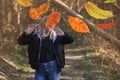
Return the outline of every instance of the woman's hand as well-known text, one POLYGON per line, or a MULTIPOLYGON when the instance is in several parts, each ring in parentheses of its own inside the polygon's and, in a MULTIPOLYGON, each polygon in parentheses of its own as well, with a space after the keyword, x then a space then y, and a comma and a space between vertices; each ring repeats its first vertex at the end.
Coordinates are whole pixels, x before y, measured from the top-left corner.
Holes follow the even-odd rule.
POLYGON ((64 35, 64 33, 59 27, 55 27, 57 28, 54 28, 54 32, 55 31, 57 35, 64 35))
POLYGON ((25 31, 26 34, 28 35, 32 33, 36 27, 36 24, 28 24, 28 26, 26 30, 25 31))

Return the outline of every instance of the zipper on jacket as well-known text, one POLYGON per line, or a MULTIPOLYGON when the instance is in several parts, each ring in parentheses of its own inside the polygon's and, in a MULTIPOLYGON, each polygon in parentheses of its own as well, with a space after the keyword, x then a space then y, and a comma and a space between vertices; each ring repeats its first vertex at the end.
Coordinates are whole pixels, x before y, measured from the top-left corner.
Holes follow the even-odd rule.
POLYGON ((38 59, 38 63, 39 63, 41 51, 42 41, 41 37, 40 39, 39 50, 38 59))
POLYGON ((56 54, 54 43, 55 44, 54 42, 53 44, 53 53, 55 57, 58 64, 58 66, 60 66, 60 62, 57 55, 56 54))

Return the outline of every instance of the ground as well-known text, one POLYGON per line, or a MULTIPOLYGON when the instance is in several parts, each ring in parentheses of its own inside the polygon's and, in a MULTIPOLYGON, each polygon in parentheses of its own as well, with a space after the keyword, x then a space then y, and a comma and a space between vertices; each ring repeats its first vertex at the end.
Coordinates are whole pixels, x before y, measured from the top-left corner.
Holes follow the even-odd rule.
MULTIPOLYGON (((66 49, 65 53, 66 51, 66 64, 62 71, 61 78, 61 80, 118 80, 120 79, 119 74, 117 77, 116 73, 112 72, 111 71, 107 66, 102 66, 104 67, 99 66, 99 63, 101 66, 101 58, 97 57, 94 57, 92 56, 96 54, 93 48, 89 48, 85 47, 83 48, 67 49, 66 49)), ((29 66, 29 68, 24 67, 21 69, 17 68, 17 64, 16 66, 13 62, 10 62, 10 60, 6 60, 6 59, 1 57, 0 60, 1 58, 0 63, 1 61, 0 67, 1 65, 0 69, 1 73, 0 74, 0 80, 8 80, 10 79, 9 76, 10 78, 11 76, 11 80, 34 80, 34 70, 32 70, 29 66), (9 78, 9 79, 5 79, 8 78, 9 78), (2 65, 3 64, 5 65, 2 65)))
MULTIPOLYGON (((82 76, 87 72, 85 71, 74 67, 76 66, 73 65, 78 64, 79 64, 80 61, 84 59, 84 53, 87 53, 85 51, 81 51, 81 52, 78 50, 67 49, 66 52, 66 63, 65 68, 63 68, 61 76, 61 80, 85 80, 82 76)), ((33 80, 33 75, 31 75, 32 77, 31 78, 27 78, 27 80, 33 80)))

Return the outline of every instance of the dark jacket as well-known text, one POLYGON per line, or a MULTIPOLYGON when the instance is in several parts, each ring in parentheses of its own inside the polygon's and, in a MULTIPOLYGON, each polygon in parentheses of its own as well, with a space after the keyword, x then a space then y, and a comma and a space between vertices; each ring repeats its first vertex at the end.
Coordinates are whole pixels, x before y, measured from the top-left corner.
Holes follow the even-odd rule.
MULTIPOLYGON (((41 47, 40 49, 41 41, 37 36, 37 35, 32 33, 28 35, 25 34, 27 33, 23 33, 18 39, 18 43, 21 45, 28 45, 28 52, 29 62, 31 66, 31 68, 36 69, 38 68, 39 59, 40 57, 39 58, 40 54, 40 51, 41 47)), ((59 69, 63 68, 65 64, 65 55, 64 48, 64 44, 69 44, 73 42, 73 37, 66 33, 65 34, 64 36, 57 36, 56 40, 54 41, 54 45, 53 49, 55 57, 57 61, 59 69)))

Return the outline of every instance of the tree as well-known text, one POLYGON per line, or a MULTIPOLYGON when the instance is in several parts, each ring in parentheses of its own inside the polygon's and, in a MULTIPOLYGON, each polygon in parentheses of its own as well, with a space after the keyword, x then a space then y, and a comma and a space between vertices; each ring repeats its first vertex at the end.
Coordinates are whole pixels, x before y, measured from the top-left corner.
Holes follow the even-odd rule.
POLYGON ((113 43, 119 47, 120 47, 120 40, 119 40, 111 35, 107 33, 101 29, 100 30, 97 26, 87 19, 84 19, 83 16, 82 16, 69 8, 68 6, 57 0, 52 0, 52 2, 58 6, 63 9, 68 13, 72 15, 80 18, 86 22, 89 26, 92 31, 93 31, 107 40, 111 43, 113 43))

